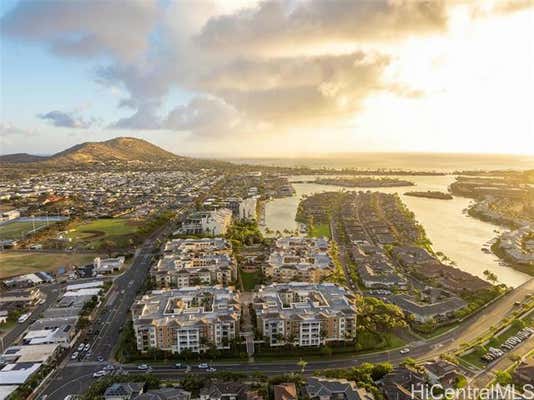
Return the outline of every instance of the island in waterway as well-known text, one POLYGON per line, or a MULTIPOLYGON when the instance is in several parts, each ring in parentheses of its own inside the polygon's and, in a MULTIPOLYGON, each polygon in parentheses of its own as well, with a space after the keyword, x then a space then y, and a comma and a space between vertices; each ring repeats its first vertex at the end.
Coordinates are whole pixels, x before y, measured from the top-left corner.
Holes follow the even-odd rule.
POLYGON ((352 177, 348 178, 317 178, 314 182, 318 184, 329 185, 333 185, 345 187, 375 188, 382 187, 391 187, 414 186, 415 184, 409 181, 400 179, 384 177, 379 178, 373 177, 352 177))
POLYGON ((407 192, 403 194, 407 196, 419 197, 435 199, 446 200, 451 200, 454 198, 451 194, 443 192, 437 191, 410 191, 412 192, 407 192))

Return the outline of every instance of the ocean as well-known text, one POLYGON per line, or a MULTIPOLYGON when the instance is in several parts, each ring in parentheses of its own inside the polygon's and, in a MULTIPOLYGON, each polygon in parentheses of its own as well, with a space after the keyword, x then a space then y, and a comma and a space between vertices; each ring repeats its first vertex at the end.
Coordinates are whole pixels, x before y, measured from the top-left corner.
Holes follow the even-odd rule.
POLYGON ((291 167, 328 168, 335 169, 349 168, 358 169, 396 169, 418 171, 452 172, 462 170, 521 170, 534 169, 534 155, 477 154, 437 153, 340 153, 309 157, 251 158, 236 158, 226 159, 227 161, 257 165, 291 167))

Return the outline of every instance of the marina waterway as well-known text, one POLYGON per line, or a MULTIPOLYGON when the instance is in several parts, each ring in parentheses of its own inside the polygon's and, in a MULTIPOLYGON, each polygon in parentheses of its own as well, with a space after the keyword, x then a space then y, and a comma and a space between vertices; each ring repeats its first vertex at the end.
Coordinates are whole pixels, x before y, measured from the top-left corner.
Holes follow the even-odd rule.
POLYGON ((530 276, 508 266, 492 253, 483 250, 498 234, 502 227, 470 217, 465 212, 472 199, 455 196, 452 200, 444 200, 407 196, 403 193, 413 190, 422 191, 438 191, 447 192, 448 185, 453 182, 454 176, 446 175, 444 176, 411 176, 402 178, 414 182, 416 186, 363 189, 364 188, 348 188, 332 185, 322 185, 312 182, 316 177, 308 176, 299 176, 291 177, 291 181, 299 181, 293 184, 296 191, 296 196, 277 199, 268 202, 265 206, 264 222, 266 227, 274 231, 294 230, 298 228, 295 219, 298 204, 303 196, 326 191, 370 190, 391 193, 398 193, 409 209, 414 212, 417 219, 425 228, 428 238, 432 241, 434 250, 443 252, 446 256, 455 262, 459 268, 477 276, 484 278, 483 271, 488 270, 496 274, 500 282, 515 287, 529 280, 530 276))

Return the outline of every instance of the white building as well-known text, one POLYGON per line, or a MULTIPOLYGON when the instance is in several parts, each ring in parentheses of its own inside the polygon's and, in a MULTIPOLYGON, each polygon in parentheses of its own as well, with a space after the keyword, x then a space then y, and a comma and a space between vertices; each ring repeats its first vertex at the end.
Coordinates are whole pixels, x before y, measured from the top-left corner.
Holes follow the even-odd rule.
POLYGON ((177 232, 178 234, 195 235, 203 234, 216 236, 220 235, 224 235, 231 224, 232 220, 232 211, 226 208, 222 208, 216 210, 195 212, 189 215, 183 223, 181 228, 177 232))
POLYGON ((96 273, 101 274, 106 274, 118 271, 120 271, 123 266, 125 261, 125 257, 121 256, 122 257, 111 258, 107 258, 103 259, 99 257, 95 258, 93 263, 96 273))

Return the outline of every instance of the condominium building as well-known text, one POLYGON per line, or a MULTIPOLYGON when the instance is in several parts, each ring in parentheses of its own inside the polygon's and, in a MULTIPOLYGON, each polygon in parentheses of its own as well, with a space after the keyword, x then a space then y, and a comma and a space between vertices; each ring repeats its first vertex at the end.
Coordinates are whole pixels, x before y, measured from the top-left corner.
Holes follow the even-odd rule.
POLYGON ((280 282, 302 281, 311 282, 320 282, 322 278, 332 272, 333 264, 331 259, 328 254, 329 244, 328 240, 323 238, 285 237, 277 240, 274 248, 270 255, 266 265, 264 267, 264 274, 273 281, 280 282))
POLYGON ((257 328, 261 335, 273 346, 283 345, 288 342, 298 346, 320 346, 328 342, 353 340, 356 335, 356 326, 357 312, 354 302, 355 298, 353 294, 341 287, 331 283, 316 284, 310 283, 292 282, 281 284, 273 284, 260 289, 254 302, 254 309, 256 314, 257 328))
POLYGON ((138 351, 145 352, 151 349, 157 349, 174 353, 180 353, 186 350, 194 352, 201 352, 213 346, 219 349, 226 349, 230 348, 231 341, 237 337, 239 330, 240 309, 239 296, 230 288, 224 288, 220 286, 200 286, 176 289, 158 290, 145 295, 134 303, 132 310, 133 323, 138 351))
POLYGON ((239 197, 232 197, 226 198, 223 202, 224 206, 232 211, 234 219, 256 219, 257 209, 257 196, 253 196, 244 199, 239 197))
POLYGON ((201 211, 192 213, 186 218, 178 232, 179 234, 192 235, 206 234, 216 236, 225 234, 232 221, 232 211, 226 208, 220 208, 220 209, 209 211, 201 211))
POLYGON ((158 287, 173 287, 178 288, 192 286, 199 284, 228 284, 234 281, 237 273, 235 261, 231 254, 231 244, 223 238, 204 238, 202 239, 177 239, 167 242, 164 249, 164 254, 151 269, 151 275, 158 287))

